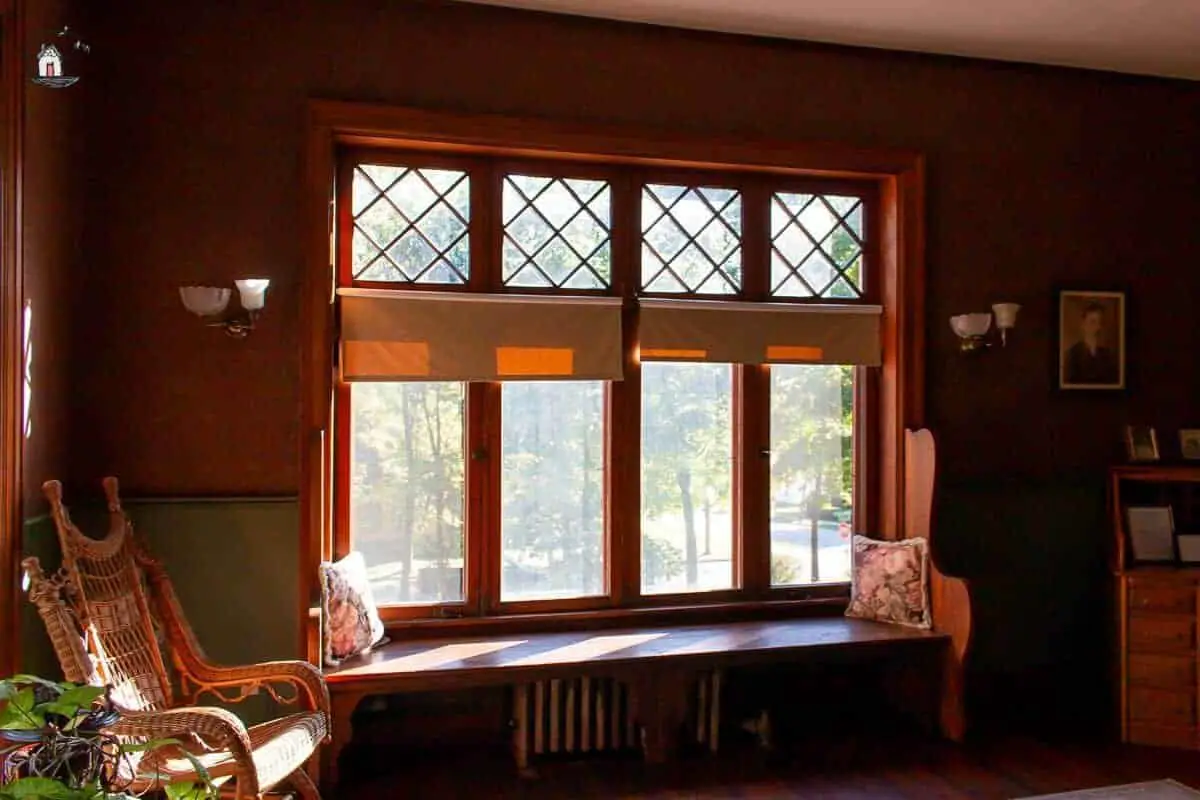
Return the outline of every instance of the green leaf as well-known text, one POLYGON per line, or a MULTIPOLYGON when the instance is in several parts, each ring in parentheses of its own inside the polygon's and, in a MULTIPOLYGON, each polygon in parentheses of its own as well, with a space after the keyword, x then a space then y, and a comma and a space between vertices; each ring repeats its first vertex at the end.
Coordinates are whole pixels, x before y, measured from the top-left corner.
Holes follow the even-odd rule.
POLYGON ((39 710, 35 710, 35 696, 32 688, 23 688, 10 698, 3 711, 0 711, 0 729, 29 729, 42 727, 45 723, 44 714, 39 710))
POLYGON ((54 682, 35 675, 27 674, 17 674, 8 679, 11 683, 18 684, 36 684, 53 689, 60 693, 76 684, 68 682, 54 682))
POLYGON ((82 708, 90 708, 97 699, 105 694, 105 688, 101 686, 81 685, 67 690, 59 697, 57 702, 66 705, 75 705, 82 708))
POLYGON ((164 789, 168 800, 206 800, 210 796, 206 788, 201 784, 189 783, 174 783, 169 785, 164 789))
POLYGON ((55 779, 40 777, 30 777, 16 780, 4 787, 5 795, 16 800, 89 800, 90 792, 72 789, 55 779))

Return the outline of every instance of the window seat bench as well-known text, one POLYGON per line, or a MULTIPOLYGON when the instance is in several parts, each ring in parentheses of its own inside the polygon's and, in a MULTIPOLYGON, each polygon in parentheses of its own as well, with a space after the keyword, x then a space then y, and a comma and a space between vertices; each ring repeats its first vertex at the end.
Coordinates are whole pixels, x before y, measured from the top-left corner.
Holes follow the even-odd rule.
MULTIPOLYGON (((852 657, 882 655, 897 663, 911 665, 907 679, 917 674, 929 691, 912 693, 910 679, 902 690, 911 704, 916 695, 929 722, 938 725, 938 707, 945 707, 947 692, 957 692, 962 684, 942 674, 951 646, 950 634, 840 617, 807 617, 798 619, 520 634, 510 633, 391 642, 370 653, 324 671, 332 702, 332 738, 323 755, 322 774, 331 786, 337 782, 338 757, 352 736, 351 716, 362 699, 375 694, 454 690, 502 685, 512 686, 520 693, 536 682, 578 678, 619 680, 627 689, 628 723, 640 726, 641 741, 647 761, 663 761, 671 755, 698 679, 734 667, 828 657, 834 653, 852 657)), ((519 769, 528 764, 527 714, 515 713, 514 752, 519 769)), ((957 738, 956 732, 940 725, 948 737, 957 738)))

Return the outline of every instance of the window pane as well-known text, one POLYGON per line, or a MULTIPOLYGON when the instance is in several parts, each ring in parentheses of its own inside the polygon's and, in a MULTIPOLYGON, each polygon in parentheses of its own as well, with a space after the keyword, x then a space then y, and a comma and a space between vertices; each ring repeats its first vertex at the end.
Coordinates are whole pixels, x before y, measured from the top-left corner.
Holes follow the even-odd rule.
POLYGON ((464 284, 469 276, 469 226, 470 204, 469 176, 461 171, 364 164, 354 169, 352 207, 354 222, 352 241, 352 273, 356 280, 436 284, 464 284))
POLYGON ((771 293, 776 296, 857 299, 861 297, 865 287, 863 268, 864 208, 860 197, 776 192, 771 203, 772 264, 771 271, 771 293))
POLYGON ((724 364, 646 362, 642 367, 642 591, 649 594, 727 589, 733 587, 732 458, 732 394, 733 366, 724 364))
POLYGON ((849 581, 853 453, 853 367, 833 365, 776 365, 771 367, 771 516, 771 578, 773 586, 849 581))
POLYGON ((355 383, 351 391, 351 440, 350 521, 352 546, 364 553, 375 598, 379 604, 425 603, 462 600, 464 555, 464 385, 459 383, 355 383))
POLYGON ((740 291, 742 283, 741 243, 742 223, 742 205, 740 192, 730 189, 648 184, 642 190, 642 289, 655 292, 717 294, 734 294, 740 291))
POLYGON ((604 383, 590 382, 512 382, 502 385, 502 521, 503 555, 501 578, 501 599, 507 601, 589 596, 604 594, 604 383))
POLYGON ((608 183, 594 180, 507 175, 504 182, 503 199, 504 240, 503 249, 503 279, 506 286, 580 289, 606 289, 611 284, 611 253, 610 238, 611 196, 608 183))

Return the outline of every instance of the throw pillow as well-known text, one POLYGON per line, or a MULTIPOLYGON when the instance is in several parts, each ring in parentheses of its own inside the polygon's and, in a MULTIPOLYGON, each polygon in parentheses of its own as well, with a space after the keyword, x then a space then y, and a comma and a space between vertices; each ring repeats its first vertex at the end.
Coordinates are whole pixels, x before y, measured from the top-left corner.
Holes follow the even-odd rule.
POLYGON ((322 592, 322 648, 324 664, 335 667, 346 659, 369 650, 384 639, 384 628, 372 595, 364 558, 360 552, 354 550, 337 562, 322 562, 320 569, 322 592))
POLYGON ((932 627, 928 585, 928 541, 924 537, 895 541, 877 541, 864 536, 854 535, 852 543, 852 595, 845 616, 874 620, 925 629, 932 627))

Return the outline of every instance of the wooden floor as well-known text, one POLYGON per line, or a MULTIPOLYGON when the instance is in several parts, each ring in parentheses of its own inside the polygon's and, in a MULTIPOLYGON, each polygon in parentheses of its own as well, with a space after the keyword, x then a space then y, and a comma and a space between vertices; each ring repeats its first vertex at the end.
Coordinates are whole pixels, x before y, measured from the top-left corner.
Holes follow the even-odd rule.
POLYGON ((556 763, 542 766, 537 777, 523 779, 516 776, 509 760, 478 755, 458 760, 431 759, 407 764, 401 754, 377 754, 348 773, 349 784, 335 797, 374 800, 401 797, 480 800, 484 798, 619 798, 691 800, 822 798, 842 800, 916 800, 1005 799, 1107 785, 1170 778, 1200 788, 1200 754, 1108 744, 1058 743, 1012 738, 959 746, 925 740, 909 745, 878 738, 842 742, 825 746, 795 743, 772 757, 745 745, 715 758, 692 757, 673 765, 650 767, 633 760, 556 763))

